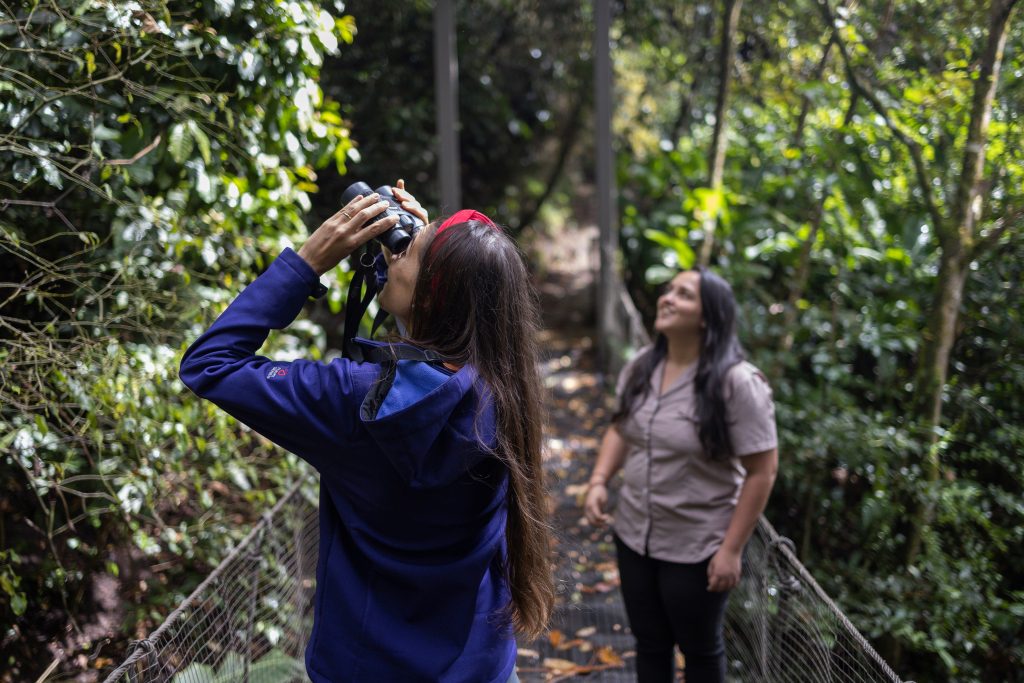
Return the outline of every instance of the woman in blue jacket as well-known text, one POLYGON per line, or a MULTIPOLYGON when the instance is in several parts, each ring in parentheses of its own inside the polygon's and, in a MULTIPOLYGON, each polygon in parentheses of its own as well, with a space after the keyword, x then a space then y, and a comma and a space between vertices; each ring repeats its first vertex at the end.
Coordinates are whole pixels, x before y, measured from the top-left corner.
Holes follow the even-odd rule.
MULTIPOLYGON (((413 359, 384 363, 276 361, 256 354, 271 329, 283 329, 294 320, 309 296, 324 293, 318 278, 367 241, 395 225, 392 217, 366 224, 386 208, 376 195, 358 197, 320 227, 297 252, 288 248, 233 301, 213 325, 184 353, 179 374, 185 385, 268 438, 311 463, 321 476, 320 545, 312 636, 306 650, 306 669, 312 681, 437 681, 474 683, 515 681, 516 631, 532 638, 544 630, 553 600, 541 463, 541 387, 535 361, 538 313, 522 255, 507 235, 480 212, 462 211, 443 223, 424 226, 403 254, 385 254, 390 268, 379 301, 401 324, 407 335, 395 349, 425 349, 435 362, 413 359)), ((427 216, 400 182, 394 190, 405 208, 427 221, 427 216)))

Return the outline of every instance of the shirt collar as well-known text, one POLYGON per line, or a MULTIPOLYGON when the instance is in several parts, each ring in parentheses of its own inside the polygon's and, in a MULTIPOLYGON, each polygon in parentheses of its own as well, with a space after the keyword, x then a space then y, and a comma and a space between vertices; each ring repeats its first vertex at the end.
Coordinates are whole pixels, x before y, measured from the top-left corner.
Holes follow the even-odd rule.
POLYGON ((664 393, 660 394, 661 385, 667 363, 667 359, 662 359, 651 374, 650 382, 650 386, 654 396, 664 396, 673 393, 682 389, 694 381, 699 361, 695 361, 682 372, 682 373, 664 393))

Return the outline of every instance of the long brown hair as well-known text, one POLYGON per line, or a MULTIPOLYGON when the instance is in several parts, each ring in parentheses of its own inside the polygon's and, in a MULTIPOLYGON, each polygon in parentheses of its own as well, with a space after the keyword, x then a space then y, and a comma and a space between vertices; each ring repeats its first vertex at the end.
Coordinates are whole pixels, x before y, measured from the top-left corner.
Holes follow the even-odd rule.
MULTIPOLYGON (((731 368, 745 359, 744 351, 737 336, 736 325, 737 307, 732 288, 725 279, 701 265, 694 270, 700 274, 699 288, 704 325, 701 331, 700 352, 694 387, 697 401, 698 434, 706 456, 713 459, 724 460, 734 456, 726 418, 726 408, 724 395, 725 379, 731 368)), ((618 409, 611 419, 613 424, 621 425, 650 390, 651 377, 659 363, 667 357, 668 341, 664 334, 658 333, 653 346, 635 362, 623 390, 618 409)))
POLYGON ((436 351, 455 365, 472 365, 484 381, 494 403, 498 422, 496 454, 507 467, 509 473, 506 571, 512 600, 510 616, 516 631, 532 639, 545 631, 552 611, 554 588, 550 563, 550 531, 544 490, 542 460, 542 385, 536 362, 539 315, 536 293, 530 281, 521 251, 500 229, 475 220, 448 226, 438 237, 434 223, 416 238, 428 240, 421 250, 421 263, 411 306, 409 335, 414 344, 436 351))

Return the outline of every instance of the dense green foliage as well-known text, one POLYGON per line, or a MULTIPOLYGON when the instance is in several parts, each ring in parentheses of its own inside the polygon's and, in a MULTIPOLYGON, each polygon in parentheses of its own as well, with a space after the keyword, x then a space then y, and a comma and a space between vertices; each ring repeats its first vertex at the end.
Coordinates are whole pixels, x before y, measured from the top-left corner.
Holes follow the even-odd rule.
MULTIPOLYGON (((299 473, 295 460, 270 453, 254 434, 184 390, 176 376, 179 354, 225 304, 290 239, 303 235, 318 166, 344 166, 351 146, 336 103, 323 98, 317 79, 324 56, 353 38, 354 23, 340 5, 331 9, 310 1, 282 3, 251 0, 186 3, 87 2, 40 3, 0 14, 1 65, 0 174, 5 202, 0 218, 0 261, 3 277, 0 414, 2 508, 0 585, 3 650, 0 669, 31 680, 47 665, 39 650, 54 641, 73 654, 105 631, 92 626, 99 618, 125 620, 124 637, 145 628, 196 585, 203 569, 227 552, 253 514, 272 503, 283 485, 299 473), (102 605, 93 588, 102 573, 119 578, 116 606, 102 605)), ((273 342, 278 353, 306 353, 315 335, 299 325, 273 342)))
POLYGON ((1024 472, 1020 466, 1024 345, 1021 291, 1020 177, 1022 37, 1019 20, 1011 25, 989 133, 981 218, 986 235, 1010 221, 1010 229, 971 262, 936 446, 943 476, 930 486, 923 470, 926 448, 913 407, 917 367, 935 297, 940 246, 934 222, 953 202, 963 164, 972 93, 987 35, 988 3, 871 2, 839 17, 837 35, 850 56, 851 68, 885 105, 890 125, 851 81, 820 2, 745 4, 740 22, 723 193, 706 186, 717 82, 711 76, 722 6, 652 2, 623 16, 617 72, 623 95, 618 115, 626 272, 641 304, 651 309, 656 281, 694 261, 705 213, 721 212, 714 266, 732 282, 743 305, 743 338, 753 358, 773 379, 783 440, 782 473, 768 516, 798 543, 806 563, 903 675, 919 680, 1011 680, 1022 667, 1024 472), (908 564, 908 540, 918 502, 934 510, 919 555, 908 564), (934 181, 927 197, 900 131, 913 138, 934 181))

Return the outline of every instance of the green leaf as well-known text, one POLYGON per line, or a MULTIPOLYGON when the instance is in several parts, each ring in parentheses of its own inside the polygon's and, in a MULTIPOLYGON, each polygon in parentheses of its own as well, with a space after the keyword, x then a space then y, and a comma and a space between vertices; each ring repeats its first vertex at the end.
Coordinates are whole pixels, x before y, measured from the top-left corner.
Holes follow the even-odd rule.
POLYGON ((177 673, 172 679, 172 683, 216 683, 213 667, 205 664, 194 663, 177 673))
POLYGON ((336 167, 339 174, 344 175, 347 173, 346 163, 347 157, 347 146, 340 143, 335 145, 333 153, 336 167))
POLYGON ((914 87, 909 87, 905 89, 903 94, 905 99, 909 102, 915 104, 920 104, 924 102, 926 98, 926 93, 923 89, 914 87))
POLYGON ((193 138, 187 124, 177 123, 172 129, 168 141, 168 148, 173 159, 180 164, 185 162, 189 157, 193 148, 193 138))
POLYGON ((660 264, 648 267, 644 273, 645 281, 649 284, 655 285, 664 283, 671 279, 679 272, 675 269, 669 268, 660 264))
POLYGON ((276 683, 280 681, 288 681, 303 677, 305 672, 304 664, 301 660, 291 657, 279 650, 273 650, 250 666, 250 682, 255 683, 276 683))
POLYGON ((12 594, 11 599, 11 609, 16 616, 21 616, 26 611, 27 605, 27 601, 24 593, 19 593, 12 594))
POLYGON ((718 217, 725 207, 725 202, 724 191, 720 188, 714 188, 700 187, 693 190, 693 195, 697 202, 697 207, 703 217, 712 218, 718 217))
POLYGON ((217 677, 218 681, 224 681, 241 680, 244 676, 246 663, 241 654, 231 651, 225 655, 217 671, 217 677))
POLYGON ((188 132, 193 136, 202 156, 204 163, 209 164, 211 160, 211 148, 209 138, 196 122, 190 120, 187 124, 188 132))
POLYGON ((116 140, 120 138, 121 134, 120 132, 112 129, 100 124, 93 129, 93 137, 97 140, 116 140))
POLYGON ((247 491, 251 490, 252 486, 246 474, 238 464, 234 462, 229 462, 227 465, 228 472, 235 484, 242 490, 247 491))
POLYGON ((882 253, 874 249, 863 247, 856 247, 851 251, 856 257, 877 262, 883 259, 882 253))
POLYGON ((675 248, 680 267, 685 270, 692 268, 696 260, 696 254, 689 244, 681 240, 677 240, 675 248))
POLYGON ((339 36, 345 43, 350 44, 352 43, 357 32, 355 18, 349 14, 335 20, 335 28, 339 36))

